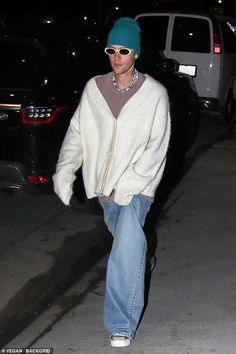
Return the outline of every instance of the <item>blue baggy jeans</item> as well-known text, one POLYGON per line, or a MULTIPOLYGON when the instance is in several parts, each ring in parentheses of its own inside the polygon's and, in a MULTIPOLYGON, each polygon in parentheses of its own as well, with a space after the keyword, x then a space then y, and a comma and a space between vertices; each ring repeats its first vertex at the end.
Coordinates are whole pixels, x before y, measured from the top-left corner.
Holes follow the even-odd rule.
POLYGON ((146 263, 147 243, 143 228, 146 216, 153 202, 141 196, 134 196, 130 204, 122 206, 113 201, 109 202, 99 199, 104 212, 104 220, 109 230, 113 236, 113 244, 108 261, 106 281, 106 292, 104 306, 104 323, 107 330, 112 334, 116 333, 123 334, 133 339, 141 316, 144 305, 144 288, 146 263))

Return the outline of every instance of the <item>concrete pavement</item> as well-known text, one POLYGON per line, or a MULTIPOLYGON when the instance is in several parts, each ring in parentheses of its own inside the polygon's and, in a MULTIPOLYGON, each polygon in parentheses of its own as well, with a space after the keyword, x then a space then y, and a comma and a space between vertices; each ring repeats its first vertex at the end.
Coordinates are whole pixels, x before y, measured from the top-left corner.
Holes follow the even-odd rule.
POLYGON ((130 347, 121 349, 110 348, 108 335, 104 329, 102 321, 102 311, 104 295, 106 256, 76 284, 55 303, 52 307, 36 320, 6 347, 16 347, 53 348, 55 354, 104 354, 121 352, 127 354, 236 354, 236 220, 235 216, 236 204, 236 136, 215 142, 195 163, 168 198, 157 231, 159 243, 157 253, 158 263, 152 274, 148 305, 134 341, 130 347))
POLYGON ((110 246, 110 240, 101 216, 77 214, 70 208, 63 206, 56 196, 39 196, 45 203, 45 213, 39 212, 42 208, 41 204, 33 203, 31 198, 31 210, 28 206, 22 211, 28 211, 26 215, 21 211, 20 206, 26 199, 20 195, 12 196, 11 203, 17 202, 18 217, 20 221, 16 220, 16 215, 12 214, 12 221, 7 233, 1 234, 1 238, 8 239, 18 232, 20 236, 15 242, 10 243, 6 240, 0 256, 0 282, 1 286, 0 297, 0 348, 4 346, 43 311, 50 306, 53 301, 70 287, 74 281, 79 279, 84 272, 106 253, 110 246), (30 218, 32 214, 38 214, 40 224, 34 227, 30 226, 30 218), (55 213, 49 213, 50 208, 54 208, 55 213), (49 215, 46 220, 46 210, 49 215), (52 205, 49 207, 50 199, 52 205))

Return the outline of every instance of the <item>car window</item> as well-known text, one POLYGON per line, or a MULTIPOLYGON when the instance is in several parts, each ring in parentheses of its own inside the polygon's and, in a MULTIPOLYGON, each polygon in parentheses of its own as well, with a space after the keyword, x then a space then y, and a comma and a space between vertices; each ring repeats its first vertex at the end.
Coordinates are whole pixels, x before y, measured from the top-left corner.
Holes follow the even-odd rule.
POLYGON ((163 70, 164 62, 164 57, 161 50, 160 52, 156 47, 155 43, 149 36, 145 36, 143 32, 141 38, 141 47, 142 49, 141 54, 136 61, 135 65, 139 72, 146 73, 156 78, 159 73, 160 69, 161 71, 163 70))
POLYGON ((138 18, 138 21, 141 29, 145 36, 150 38, 156 45, 158 50, 165 50, 166 46, 166 40, 168 24, 169 20, 169 16, 146 16, 138 18))
POLYGON ((79 84, 84 83, 91 77, 98 73, 97 42, 93 37, 89 36, 85 38, 74 39, 71 43, 70 47, 67 54, 67 60, 65 68, 64 77, 63 82, 65 86, 75 86, 79 84))
POLYGON ((13 41, 9 40, 2 39, 0 42, 0 87, 2 88, 6 87, 17 88, 27 88, 29 85, 35 68, 38 64, 40 59, 43 54, 32 42, 13 41))
POLYGON ((44 43, 45 48, 47 48, 46 54, 42 60, 38 69, 35 73, 34 78, 32 85, 35 88, 40 88, 44 87, 51 88, 60 88, 62 84, 63 77, 63 73, 65 68, 67 51, 68 51, 68 41, 56 41, 54 42, 50 42, 50 44, 44 43))
POLYGON ((236 24, 235 24, 230 21, 222 21, 221 24, 223 40, 223 44, 225 53, 236 53, 236 24))
POLYGON ((198 18, 191 17, 177 16, 174 21, 172 41, 171 46, 171 50, 174 51, 197 52, 200 53, 210 53, 210 32, 209 23, 207 20, 198 18))
POLYGON ((52 89, 60 89, 63 87, 74 87, 84 85, 87 80, 98 72, 97 65, 98 67, 97 54, 97 49, 96 40, 91 37, 82 36, 75 39, 55 42, 50 45, 43 43, 47 49, 47 53, 40 64, 40 68, 34 78, 33 85, 36 88, 46 87, 52 89))

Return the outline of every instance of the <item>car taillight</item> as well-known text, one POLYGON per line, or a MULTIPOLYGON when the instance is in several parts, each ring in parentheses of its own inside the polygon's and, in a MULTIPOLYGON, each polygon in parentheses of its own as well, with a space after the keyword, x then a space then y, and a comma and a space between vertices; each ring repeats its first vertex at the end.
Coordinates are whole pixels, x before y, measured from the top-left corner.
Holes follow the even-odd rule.
POLYGON ((35 184, 40 184, 47 183, 49 182, 49 178, 47 176, 35 175, 28 175, 28 179, 30 183, 35 184))
POLYGON ((65 106, 59 106, 52 108, 53 107, 39 106, 29 106, 22 109, 22 123, 25 124, 49 124, 53 122, 58 114, 63 111, 67 109, 67 107, 65 106))
POLYGON ((221 42, 220 33, 214 33, 213 37, 214 41, 214 45, 213 43, 214 46, 213 51, 214 49, 214 54, 221 54, 222 49, 221 42))

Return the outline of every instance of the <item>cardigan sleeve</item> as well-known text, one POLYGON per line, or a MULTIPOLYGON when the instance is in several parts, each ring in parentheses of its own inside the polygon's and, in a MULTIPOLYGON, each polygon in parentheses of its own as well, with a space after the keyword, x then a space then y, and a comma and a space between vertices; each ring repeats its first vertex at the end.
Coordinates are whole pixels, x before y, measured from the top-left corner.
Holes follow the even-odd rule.
POLYGON ((82 164, 82 147, 81 142, 79 120, 80 110, 80 106, 78 106, 71 120, 61 148, 58 161, 56 167, 56 171, 53 176, 54 190, 59 197, 65 205, 69 205, 71 197, 73 193, 73 183, 76 177, 75 174, 78 169, 82 164))
POLYGON ((149 140, 145 150, 140 158, 134 164, 130 165, 121 177, 118 182, 115 189, 115 196, 114 200, 119 204, 128 204, 134 195, 137 195, 142 193, 148 195, 153 196, 156 188, 160 181, 163 173, 166 160, 166 156, 170 137, 170 123, 169 102, 167 92, 165 91, 160 98, 156 107, 155 116, 149 140))

